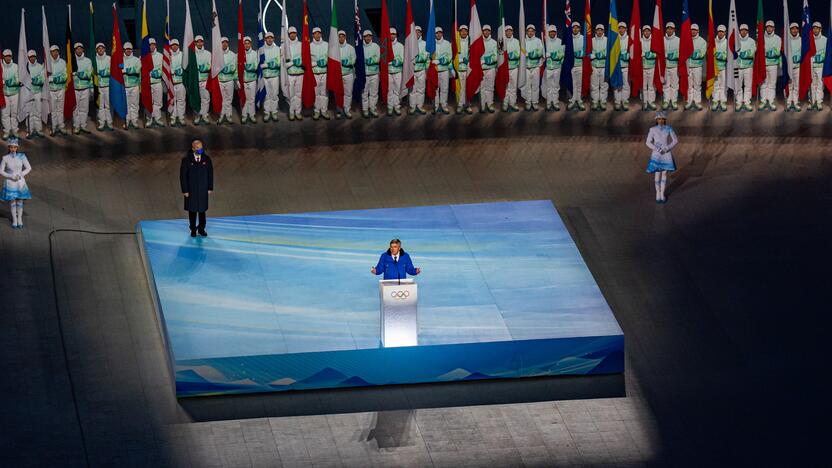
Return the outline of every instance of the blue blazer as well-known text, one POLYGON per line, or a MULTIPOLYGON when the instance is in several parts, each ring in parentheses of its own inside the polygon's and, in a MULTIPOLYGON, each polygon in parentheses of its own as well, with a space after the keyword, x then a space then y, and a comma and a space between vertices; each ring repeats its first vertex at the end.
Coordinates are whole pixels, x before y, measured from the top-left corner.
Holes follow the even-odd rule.
POLYGON ((404 250, 400 250, 398 262, 394 261, 389 249, 386 252, 382 253, 376 267, 376 275, 384 275, 383 279, 387 280, 392 279, 394 280, 407 278, 407 274, 416 275, 417 273, 409 255, 404 250))

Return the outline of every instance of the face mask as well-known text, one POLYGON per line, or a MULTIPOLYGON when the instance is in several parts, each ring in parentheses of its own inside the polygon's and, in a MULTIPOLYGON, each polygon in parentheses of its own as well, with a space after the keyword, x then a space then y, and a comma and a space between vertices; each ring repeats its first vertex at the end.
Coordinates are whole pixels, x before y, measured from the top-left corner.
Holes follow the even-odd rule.
POLYGON ((202 155, 203 153, 203 149, 201 148, 199 149, 198 149, 194 152, 198 155, 202 155))

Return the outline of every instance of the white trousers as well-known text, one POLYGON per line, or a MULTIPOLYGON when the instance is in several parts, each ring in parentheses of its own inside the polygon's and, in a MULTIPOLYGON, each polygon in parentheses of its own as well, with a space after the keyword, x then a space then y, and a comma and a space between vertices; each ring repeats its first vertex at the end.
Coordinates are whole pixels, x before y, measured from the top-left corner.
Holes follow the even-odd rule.
POLYGON ((98 125, 100 126, 106 124, 112 126, 112 111, 110 106, 109 87, 100 87, 99 100, 99 109, 97 115, 98 125))
POLYGON ((73 128, 77 129, 86 128, 89 113, 90 103, 90 93, 91 89, 87 88, 87 89, 75 89, 76 105, 73 115, 73 128))
POLYGON ((583 73, 582 66, 575 66, 572 70, 572 97, 570 102, 580 102, 582 99, 582 81, 583 73))
POLYGON ((352 106, 353 92, 354 81, 355 77, 354 73, 342 75, 342 82, 344 90, 344 100, 342 109, 348 113, 352 106))
POLYGON ((517 68, 513 69, 509 69, 508 72, 509 77, 505 92, 505 97, 503 101, 503 107, 512 106, 516 106, 517 96, 517 91, 518 71, 520 71, 517 68))
MULTIPOLYGON (((232 118, 233 114, 232 102, 234 94, 235 82, 234 80, 223 82, 219 82, 220 92, 222 100, 220 118, 224 117, 230 119, 232 118)), ((154 112, 155 110, 155 103, 154 105, 154 112)))
POLYGON ((714 88, 712 97, 712 101, 723 103, 727 102, 727 81, 726 70, 721 70, 716 74, 714 84, 714 88))
POLYGON ((207 118, 210 112, 211 108, 211 97, 210 92, 207 88, 207 80, 199 82, 200 106, 199 116, 203 118, 207 118))
POLYGON ((435 106, 444 108, 447 107, 448 100, 449 84, 449 71, 445 70, 446 71, 438 71, 438 92, 435 99, 435 106))
POLYGON ((279 77, 271 77, 269 78, 264 78, 266 92, 266 96, 263 105, 264 113, 269 114, 278 112, 279 104, 280 84, 279 77))
POLYGON ((140 86, 126 87, 127 107, 127 124, 132 124, 138 127, 139 98, 140 96, 140 86))
POLYGON ((545 95, 548 106, 549 105, 557 104, 559 100, 560 85, 561 67, 556 69, 547 69, 545 72, 545 95))
POLYGON ((459 81, 459 92, 457 98, 457 107, 461 108, 467 106, 466 95, 466 86, 467 78, 469 73, 467 70, 457 72, 459 81))
POLYGON ((414 84, 410 94, 409 100, 410 108, 413 109, 424 105, 425 98, 426 76, 426 71, 424 70, 414 71, 414 84))
POLYGON ((538 103, 540 96, 540 66, 536 66, 531 68, 527 68, 527 80, 524 87, 525 89, 524 93, 526 102, 536 104, 538 103))
POLYGON ((651 104, 655 104, 656 96, 656 90, 654 82, 655 74, 655 68, 643 68, 643 74, 642 97, 643 102, 651 104))
POLYGON ((776 101, 776 86, 779 66, 774 65, 766 65, 766 77, 761 87, 761 100, 774 104, 776 101))
POLYGON ((388 74, 388 90, 387 103, 388 107, 396 107, 400 106, 400 99, 401 87, 402 73, 397 73, 393 74, 388 74))
POLYGON ((592 102, 599 102, 605 105, 608 99, 609 84, 605 79, 605 68, 601 67, 592 67, 592 70, 590 84, 590 93, 592 102))
POLYGON ((33 93, 32 104, 31 110, 28 119, 28 132, 42 132, 42 107, 43 91, 40 92, 33 93))
POLYGON ((753 81, 753 67, 738 69, 738 80, 737 80, 734 92, 736 105, 750 105, 751 101, 753 81))
POLYGON ((628 101, 630 96, 631 89, 631 85, 629 79, 628 71, 628 67, 624 67, 621 69, 622 73, 622 88, 614 90, 614 101, 618 104, 622 104, 628 101))
POLYGON ((494 104, 495 79, 496 77, 496 68, 483 69, 483 77, 480 86, 480 97, 481 105, 486 105, 490 106, 494 104))
POLYGON ((65 89, 60 89, 58 90, 50 90, 49 95, 51 110, 52 127, 53 131, 57 129, 64 129, 65 127, 63 111, 65 96, 65 89))
POLYGON ((678 99, 679 91, 679 83, 678 68, 666 68, 665 81, 663 88, 664 100, 666 102, 671 102, 675 103, 678 99))
POLYGON ((799 76, 800 70, 799 66, 792 69, 792 74, 790 75, 791 81, 788 88, 789 92, 786 98, 787 105, 795 105, 795 106, 799 104, 799 76))
POLYGON ((3 133, 17 133, 19 125, 18 116, 19 93, 14 95, 6 95, 5 98, 6 104, 0 112, 0 116, 2 120, 3 133))
POLYGON ((703 67, 690 67, 688 70, 688 94, 687 103, 690 104, 694 103, 697 104, 701 104, 702 100, 702 77, 703 67))
POLYGON ((157 83, 152 83, 151 86, 152 110, 151 116, 154 121, 161 121, 161 110, 163 102, 163 86, 161 82, 157 83))
POLYGON ((362 94, 362 112, 375 111, 378 102, 379 86, 379 74, 367 75, 364 88, 362 94))
POLYGON ((242 118, 250 117, 253 118, 255 117, 255 99, 257 84, 257 80, 253 80, 246 83, 245 81, 243 91, 245 98, 245 102, 241 109, 241 114, 242 118))
POLYGON ((174 96, 172 109, 168 110, 174 119, 184 121, 185 117, 186 103, 186 89, 183 83, 175 83, 173 87, 174 96))
POLYGON ((327 112, 328 108, 327 76, 327 73, 314 74, 316 82, 315 93, 315 105, 314 109, 322 113, 327 112))
POLYGON ((297 75, 288 75, 289 108, 289 115, 300 115, 302 111, 302 98, 303 74, 297 75))
POLYGON ((824 87, 823 83, 822 78, 823 67, 812 67, 812 77, 811 90, 809 94, 810 98, 810 102, 817 104, 823 103, 824 97, 824 87))

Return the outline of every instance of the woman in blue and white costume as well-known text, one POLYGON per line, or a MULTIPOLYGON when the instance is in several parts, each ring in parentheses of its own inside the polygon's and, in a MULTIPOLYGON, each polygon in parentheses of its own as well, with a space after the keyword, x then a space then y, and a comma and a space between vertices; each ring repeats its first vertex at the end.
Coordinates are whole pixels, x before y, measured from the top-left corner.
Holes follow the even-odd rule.
POLYGON ((13 137, 6 141, 10 152, 3 157, 0 163, 0 174, 5 180, 2 191, 0 194, 0 199, 10 202, 13 228, 23 228, 23 200, 31 199, 31 194, 25 180, 25 176, 31 172, 31 166, 25 154, 17 151, 19 147, 19 142, 17 138, 13 137))
POLYGON ((666 203, 665 192, 668 172, 672 172, 676 170, 676 166, 671 151, 678 144, 678 139, 672 127, 667 124, 667 116, 665 112, 659 111, 655 117, 657 124, 649 130, 647 138, 646 144, 652 151, 651 157, 646 170, 647 173, 653 173, 654 177, 656 193, 656 203, 666 203))

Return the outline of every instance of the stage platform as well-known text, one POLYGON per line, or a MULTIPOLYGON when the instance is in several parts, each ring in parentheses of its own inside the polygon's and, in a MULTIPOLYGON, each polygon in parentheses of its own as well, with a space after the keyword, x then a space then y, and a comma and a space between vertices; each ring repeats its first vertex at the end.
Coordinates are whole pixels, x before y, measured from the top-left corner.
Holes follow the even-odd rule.
POLYGON ((177 397, 191 396, 501 378, 622 373, 624 369, 624 335, 552 203, 547 200, 292 214, 209 218, 207 238, 189 238, 186 219, 139 222, 140 244, 175 379, 177 397), (380 342, 378 278, 369 272, 392 238, 400 238, 422 273, 416 279, 419 284, 418 346, 382 349, 380 342))

